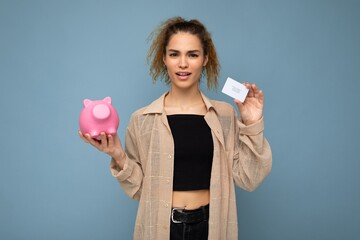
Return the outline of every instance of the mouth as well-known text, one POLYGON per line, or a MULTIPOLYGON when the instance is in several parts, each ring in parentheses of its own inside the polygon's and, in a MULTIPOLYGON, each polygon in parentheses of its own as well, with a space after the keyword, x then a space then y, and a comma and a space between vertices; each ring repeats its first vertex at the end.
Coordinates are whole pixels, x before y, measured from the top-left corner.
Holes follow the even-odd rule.
POLYGON ((191 73, 189 72, 176 72, 176 74, 178 77, 178 79, 182 80, 186 80, 190 77, 191 73))
POLYGON ((175 74, 181 77, 186 77, 191 75, 191 73, 189 72, 178 72, 175 74))

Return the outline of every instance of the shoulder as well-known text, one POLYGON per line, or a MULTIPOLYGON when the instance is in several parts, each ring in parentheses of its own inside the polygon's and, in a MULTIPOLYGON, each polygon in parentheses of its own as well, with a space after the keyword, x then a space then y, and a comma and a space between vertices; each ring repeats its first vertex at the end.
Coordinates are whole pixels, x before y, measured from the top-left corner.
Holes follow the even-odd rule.
POLYGON ((135 117, 140 117, 140 116, 158 113, 162 113, 164 111, 163 106, 163 104, 166 93, 165 93, 149 104, 137 110, 132 114, 132 118, 135 117))
POLYGON ((235 112, 233 106, 230 104, 226 102, 212 99, 209 98, 202 93, 201 92, 203 100, 209 112, 212 108, 217 114, 226 115, 232 114, 235 112))
POLYGON ((137 126, 137 128, 142 128, 146 126, 151 126, 154 122, 156 118, 156 116, 161 115, 163 112, 163 96, 162 96, 151 103, 145 106, 138 109, 134 112, 132 114, 130 118, 130 123, 133 127, 137 126))
POLYGON ((138 109, 132 113, 131 118, 136 117, 143 115, 145 110, 146 110, 149 105, 142 107, 138 109))
POLYGON ((149 105, 136 110, 136 111, 131 114, 129 125, 131 125, 133 127, 137 126, 137 128, 144 125, 144 122, 148 121, 154 117, 151 117, 155 114, 148 114, 144 113, 147 111, 149 105))
POLYGON ((212 105, 213 108, 218 115, 223 116, 232 116, 236 115, 236 112, 234 107, 230 104, 226 102, 217 100, 213 100, 211 99, 210 101, 212 105))
POLYGON ((154 114, 144 114, 147 108, 147 106, 145 106, 133 112, 130 118, 127 128, 129 131, 139 134, 142 132, 142 129, 150 127, 153 125, 155 118, 154 119, 154 114))
POLYGON ((232 109, 233 109, 233 106, 230 104, 226 102, 217 100, 210 99, 210 101, 214 107, 215 108, 226 108, 227 110, 232 109))

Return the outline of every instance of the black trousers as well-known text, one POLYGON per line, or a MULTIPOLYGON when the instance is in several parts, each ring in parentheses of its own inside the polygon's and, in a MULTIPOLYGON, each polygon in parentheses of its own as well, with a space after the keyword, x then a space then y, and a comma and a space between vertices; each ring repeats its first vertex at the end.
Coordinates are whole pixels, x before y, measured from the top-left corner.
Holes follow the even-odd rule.
POLYGON ((208 240, 208 227, 209 209, 209 205, 193 210, 184 210, 180 212, 176 212, 171 220, 170 229, 170 240, 208 240))
POLYGON ((202 222, 190 224, 184 223, 171 223, 170 234, 170 239, 173 240, 207 240, 208 238, 208 221, 204 221, 202 222))

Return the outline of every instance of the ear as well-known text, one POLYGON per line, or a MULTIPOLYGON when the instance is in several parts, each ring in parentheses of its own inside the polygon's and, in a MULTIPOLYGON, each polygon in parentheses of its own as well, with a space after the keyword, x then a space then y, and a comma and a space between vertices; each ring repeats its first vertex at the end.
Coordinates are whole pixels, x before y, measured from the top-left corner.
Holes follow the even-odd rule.
POLYGON ((206 55, 204 59, 203 67, 205 67, 207 65, 208 61, 208 55, 206 55))
POLYGON ((93 102, 89 99, 84 99, 83 101, 84 107, 86 107, 91 103, 93 102))
POLYGON ((166 67, 166 57, 164 53, 163 58, 163 62, 166 67))
POLYGON ((111 97, 106 97, 102 100, 105 102, 109 104, 111 104, 112 100, 111 101, 111 97))

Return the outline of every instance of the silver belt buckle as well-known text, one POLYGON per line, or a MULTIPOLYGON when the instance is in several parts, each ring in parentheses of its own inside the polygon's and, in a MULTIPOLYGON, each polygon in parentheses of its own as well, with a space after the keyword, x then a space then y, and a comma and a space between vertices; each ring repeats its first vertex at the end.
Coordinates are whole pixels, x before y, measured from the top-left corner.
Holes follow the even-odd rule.
POLYGON ((174 212, 178 210, 183 210, 186 208, 173 208, 171 214, 171 218, 172 222, 177 224, 178 223, 183 223, 180 221, 174 220, 174 212))

